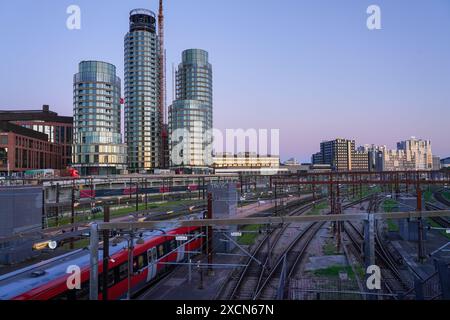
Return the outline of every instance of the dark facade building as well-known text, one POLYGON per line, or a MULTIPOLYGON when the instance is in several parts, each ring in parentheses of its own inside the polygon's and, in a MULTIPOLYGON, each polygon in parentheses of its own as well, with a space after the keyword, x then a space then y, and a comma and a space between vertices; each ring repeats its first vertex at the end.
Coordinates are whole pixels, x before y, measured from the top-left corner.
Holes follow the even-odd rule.
POLYGON ((312 164, 316 164, 318 165, 323 164, 323 162, 322 153, 320 152, 317 153, 312 156, 312 164))
POLYGON ((320 146, 321 151, 312 156, 313 164, 317 164, 330 165, 333 171, 369 171, 369 156, 367 152, 360 152, 355 149, 355 140, 339 139, 334 139, 336 140, 322 142, 320 146))
POLYGON ((71 163, 71 151, 73 118, 60 116, 57 113, 50 111, 48 105, 44 105, 42 110, 16 111, 0 111, 0 172, 4 174, 8 172, 22 172, 35 169, 66 169, 71 163))
POLYGON ((446 157, 448 158, 441 159, 441 168, 450 168, 450 157, 446 157))

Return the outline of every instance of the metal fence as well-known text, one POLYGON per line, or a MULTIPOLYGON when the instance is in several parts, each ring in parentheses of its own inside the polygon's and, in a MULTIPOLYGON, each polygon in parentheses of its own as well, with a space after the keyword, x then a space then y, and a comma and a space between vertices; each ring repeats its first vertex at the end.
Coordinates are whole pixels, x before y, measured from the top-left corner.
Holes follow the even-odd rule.
POLYGON ((364 299, 364 295, 360 291, 356 279, 341 280, 340 278, 309 277, 307 278, 291 279, 289 286, 289 299, 294 300, 360 300, 364 299))
MULTIPOLYGON (((405 295, 405 292, 400 291, 392 293, 387 293, 383 290, 372 293, 361 291, 355 278, 350 278, 343 280, 338 277, 310 277, 290 280, 289 288, 289 299, 294 300, 364 300, 368 299, 387 300, 414 300, 419 298, 414 290, 405 295)), ((432 281, 423 284, 424 300, 430 300, 439 296, 440 289, 438 276, 432 281)), ((389 279, 393 281, 394 279, 389 279)))
POLYGON ((435 274, 431 276, 424 282, 418 282, 415 286, 415 290, 417 294, 417 298, 421 300, 439 300, 443 299, 443 289, 441 279, 439 273, 436 272, 435 274))

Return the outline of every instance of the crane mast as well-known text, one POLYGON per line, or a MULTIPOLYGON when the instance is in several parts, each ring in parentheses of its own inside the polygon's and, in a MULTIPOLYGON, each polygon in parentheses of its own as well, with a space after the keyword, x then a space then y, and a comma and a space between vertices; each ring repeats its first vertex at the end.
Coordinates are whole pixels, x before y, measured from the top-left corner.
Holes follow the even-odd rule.
POLYGON ((161 153, 160 162, 162 168, 167 166, 166 155, 165 157, 166 152, 168 135, 167 129, 166 108, 166 66, 164 38, 164 21, 163 0, 159 0, 158 28, 159 48, 159 80, 160 84, 159 105, 159 119, 161 131, 161 137, 160 141, 161 145, 161 153))

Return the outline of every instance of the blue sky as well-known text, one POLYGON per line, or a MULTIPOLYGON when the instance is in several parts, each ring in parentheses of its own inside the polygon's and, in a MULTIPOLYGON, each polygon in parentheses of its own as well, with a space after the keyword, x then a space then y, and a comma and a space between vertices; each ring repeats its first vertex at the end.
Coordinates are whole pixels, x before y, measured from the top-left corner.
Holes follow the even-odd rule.
MULTIPOLYGON (((188 48, 201 48, 209 51, 214 70, 214 124, 218 129, 232 128, 281 129, 281 158, 297 157, 300 161, 309 161, 310 155, 318 149, 321 140, 342 137, 357 139, 357 144, 376 143, 394 147, 396 142, 413 136, 432 140, 434 152, 441 156, 450 156, 450 6, 449 0, 225 0, 166 0, 166 37, 169 101, 171 97, 171 66, 180 62, 181 51, 188 48), (382 30, 370 31, 366 28, 367 7, 372 4, 380 5, 382 15, 382 30)), ((0 53, 0 67, 1 109, 38 108, 43 104, 50 104, 52 108, 64 115, 72 115, 72 79, 79 61, 93 59, 111 62, 117 66, 119 76, 123 79, 123 38, 128 28, 128 13, 132 8, 144 7, 157 11, 157 0, 138 1, 94 0, 17 0, 2 2, 0 17, 3 44, 0 53), (82 15, 82 30, 71 31, 66 28, 66 8, 72 4, 80 5, 82 15)))

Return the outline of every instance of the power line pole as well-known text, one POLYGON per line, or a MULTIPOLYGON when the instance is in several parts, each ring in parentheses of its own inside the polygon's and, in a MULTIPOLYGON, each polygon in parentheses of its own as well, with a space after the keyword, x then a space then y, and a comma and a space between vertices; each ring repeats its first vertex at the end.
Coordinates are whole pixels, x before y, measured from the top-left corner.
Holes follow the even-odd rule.
MULTIPOLYGON (((71 231, 73 232, 75 231, 74 227, 75 221, 75 180, 72 181, 71 196, 71 224, 72 226, 71 231)), ((74 242, 75 241, 71 240, 70 245, 70 249, 74 250, 74 242)))
MULTIPOLYGON (((105 301, 109 300, 108 299, 108 285, 109 263, 109 240, 110 234, 109 230, 104 230, 103 233, 103 262, 102 285, 102 299, 105 301)), ((110 208, 107 204, 104 209, 104 222, 106 223, 110 222, 110 208)))

